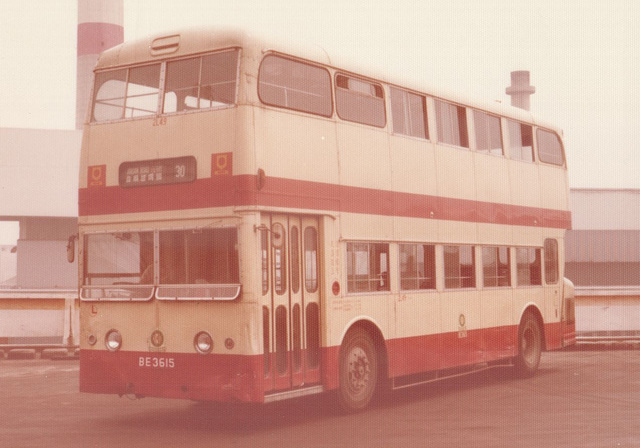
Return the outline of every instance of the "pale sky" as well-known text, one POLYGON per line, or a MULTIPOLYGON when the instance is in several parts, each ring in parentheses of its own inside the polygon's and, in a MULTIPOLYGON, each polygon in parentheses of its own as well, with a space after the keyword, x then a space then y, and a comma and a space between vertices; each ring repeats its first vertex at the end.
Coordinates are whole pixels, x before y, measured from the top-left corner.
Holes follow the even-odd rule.
MULTIPOLYGON (((512 70, 529 70, 536 92, 530 100, 533 114, 564 128, 571 187, 640 188, 640 177, 635 172, 640 166, 640 84, 637 80, 640 68, 640 1, 632 0, 325 0, 124 0, 125 40, 185 27, 200 26, 250 27, 264 33, 277 32, 278 36, 321 45, 331 56, 368 65, 397 79, 405 79, 491 101, 510 102, 505 92, 512 70)), ((73 129, 75 125, 75 87, 77 0, 0 0, 0 127, 73 129)))

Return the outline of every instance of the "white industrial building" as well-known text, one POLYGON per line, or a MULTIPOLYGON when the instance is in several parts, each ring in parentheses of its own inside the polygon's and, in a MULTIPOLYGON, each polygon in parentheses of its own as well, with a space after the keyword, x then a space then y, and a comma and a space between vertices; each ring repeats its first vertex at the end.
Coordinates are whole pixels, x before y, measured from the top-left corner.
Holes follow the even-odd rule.
POLYGON ((94 67, 101 52, 124 41, 123 15, 123 0, 78 0, 76 130, 0 129, 0 221, 19 222, 19 237, 16 246, 0 246, 0 347, 65 345, 69 347, 77 345, 78 326, 77 311, 77 262, 67 262, 66 247, 69 237, 77 233, 79 161, 82 133, 81 128, 89 101, 94 67))
POLYGON ((572 189, 571 194, 572 222, 572 231, 568 232, 566 243, 567 260, 567 277, 581 287, 603 288, 620 287, 640 287, 640 190, 572 189))
MULTIPOLYGON (((0 219, 7 221, 17 221, 19 225, 19 238, 14 252, 17 259, 17 271, 13 286, 18 289, 75 289, 77 285, 77 266, 66 261, 66 244, 69 237, 77 232, 78 207, 77 202, 78 178, 81 131, 67 130, 0 129, 0 178, 2 182, 0 190, 0 219)), ((9 259, 2 270, 10 270, 9 259)))
POLYGON ((585 340, 591 339, 627 340, 640 338, 640 190, 622 189, 575 189, 571 191, 572 230, 566 233, 566 276, 576 284, 576 329, 579 337, 585 340))

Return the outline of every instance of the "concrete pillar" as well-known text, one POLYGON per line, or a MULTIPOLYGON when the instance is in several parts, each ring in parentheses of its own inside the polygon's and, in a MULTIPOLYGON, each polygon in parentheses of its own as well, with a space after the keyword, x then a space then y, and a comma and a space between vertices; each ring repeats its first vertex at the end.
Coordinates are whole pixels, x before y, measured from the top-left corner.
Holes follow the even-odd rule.
POLYGON ((89 102, 93 78, 93 71, 100 53, 124 41, 123 15, 123 0, 78 0, 77 60, 77 82, 76 129, 82 129, 89 102))
POLYGON ((530 75, 529 71, 513 71, 511 74, 511 83, 512 85, 506 88, 506 94, 511 96, 511 105, 526 110, 530 110, 530 98, 531 94, 535 93, 535 87, 530 85, 530 75))

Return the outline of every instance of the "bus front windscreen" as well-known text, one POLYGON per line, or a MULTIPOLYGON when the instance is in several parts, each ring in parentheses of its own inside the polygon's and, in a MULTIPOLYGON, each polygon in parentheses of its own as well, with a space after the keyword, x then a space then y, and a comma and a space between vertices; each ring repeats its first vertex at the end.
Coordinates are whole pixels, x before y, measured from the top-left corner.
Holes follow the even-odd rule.
POLYGON ((157 299, 170 300, 232 300, 238 297, 240 291, 239 278, 239 264, 237 246, 237 231, 235 228, 201 229, 107 233, 85 235, 84 279, 81 297, 85 300, 150 300, 156 291, 157 299))

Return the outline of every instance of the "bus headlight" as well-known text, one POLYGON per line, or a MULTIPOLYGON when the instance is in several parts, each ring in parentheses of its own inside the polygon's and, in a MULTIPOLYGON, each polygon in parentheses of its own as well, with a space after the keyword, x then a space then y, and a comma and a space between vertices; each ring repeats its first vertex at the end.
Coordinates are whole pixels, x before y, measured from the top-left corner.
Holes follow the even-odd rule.
POLYGON ((194 339, 194 346, 197 352, 201 354, 208 354, 212 351, 213 347, 213 342, 212 338, 210 334, 204 331, 197 333, 194 339))
POLYGON ((105 337, 105 344, 106 348, 110 351, 116 351, 120 349, 122 344, 122 336, 118 330, 110 330, 105 337))

